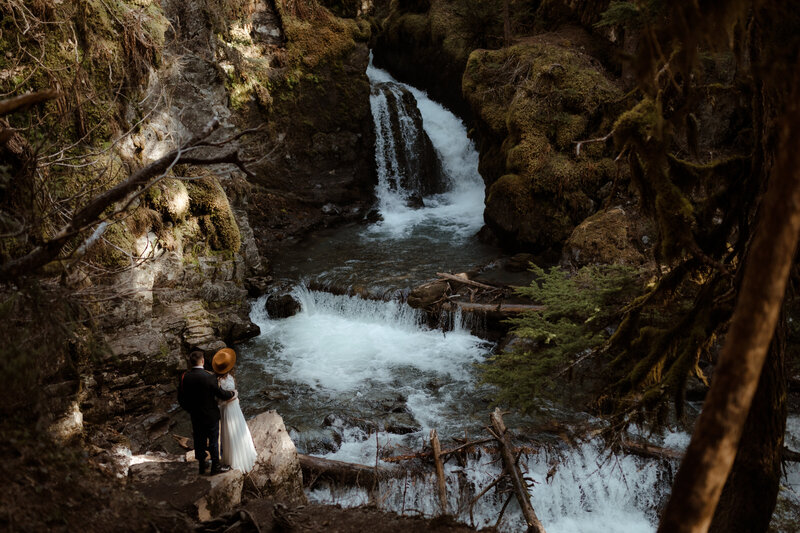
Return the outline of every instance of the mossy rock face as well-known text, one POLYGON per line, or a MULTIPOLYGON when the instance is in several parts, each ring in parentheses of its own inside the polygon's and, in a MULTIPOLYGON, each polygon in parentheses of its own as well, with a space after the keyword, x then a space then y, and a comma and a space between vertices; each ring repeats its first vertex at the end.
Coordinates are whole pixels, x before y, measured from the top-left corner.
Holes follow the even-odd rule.
POLYGON ((361 0, 322 0, 321 3, 339 17, 348 18, 356 18, 359 14, 361 6, 361 0))
POLYGON ((457 3, 449 2, 416 2, 394 1, 380 33, 374 41, 373 58, 376 66, 387 69, 397 78, 427 91, 430 96, 464 119, 469 119, 470 109, 461 96, 461 78, 470 52, 474 47, 461 25, 462 18, 456 13, 457 3))
POLYGON ((186 186, 182 180, 170 178, 166 178, 149 189, 145 196, 147 204, 154 210, 160 213, 165 220, 175 223, 183 221, 189 212, 189 208, 190 200, 188 191, 186 186))
POLYGON ((186 186, 189 196, 189 208, 192 216, 197 217, 201 229, 207 238, 212 250, 238 252, 241 246, 241 236, 226 194, 216 178, 210 175, 198 179, 186 180, 186 186))
MULTIPOLYGON (((253 182, 272 191, 285 191, 317 210, 330 202, 343 208, 371 202, 376 180, 374 153, 374 131, 369 103, 370 85, 366 75, 369 53, 366 43, 372 34, 368 20, 337 17, 327 8, 314 2, 297 2, 277 0, 274 4, 285 39, 279 47, 253 39, 251 43, 234 37, 218 36, 232 61, 222 66, 226 73, 231 105, 237 109, 242 129, 256 123, 266 123, 265 133, 257 139, 253 151, 274 154, 251 166, 256 177, 253 182)), ((249 215, 255 220, 270 219, 273 206, 256 206, 251 203, 249 215)), ((353 7, 358 4, 333 0, 324 4, 337 10, 336 5, 353 7)), ((262 226, 264 233, 284 234, 285 226, 278 231, 262 226)), ((249 20, 235 22, 232 27, 248 27, 249 20)), ((300 217, 290 225, 295 229, 300 217)))
POLYGON ((621 92, 595 60, 544 35, 501 50, 476 50, 470 55, 462 81, 462 88, 477 120, 476 137, 481 147, 480 170, 488 186, 485 220, 506 247, 513 250, 540 251, 559 248, 575 226, 592 213, 602 198, 599 190, 616 174, 610 143, 582 143, 580 153, 577 149, 579 141, 603 136, 610 130, 620 109, 621 92), (514 175, 513 186, 507 175, 514 175))
POLYGON ((430 10, 432 1, 430 0, 393 0, 391 3, 391 8, 400 12, 420 13, 424 13, 430 10))
POLYGON ((136 251, 136 244, 137 238, 128 226, 123 222, 119 222, 109 226, 103 235, 103 239, 92 247, 87 254, 86 259, 112 271, 128 267, 133 263, 132 258, 136 251))

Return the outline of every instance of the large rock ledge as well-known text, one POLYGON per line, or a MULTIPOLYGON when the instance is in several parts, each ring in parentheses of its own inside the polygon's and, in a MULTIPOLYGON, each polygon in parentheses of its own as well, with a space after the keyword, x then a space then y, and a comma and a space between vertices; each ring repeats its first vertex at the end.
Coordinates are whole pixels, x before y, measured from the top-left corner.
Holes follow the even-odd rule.
POLYGON ((243 489, 251 490, 262 498, 269 498, 294 504, 301 504, 307 502, 303 490, 302 473, 296 448, 289 437, 282 419, 275 411, 267 411, 247 421, 259 455, 254 468, 248 475, 236 469, 210 477, 198 476, 198 468, 192 452, 184 456, 137 456, 133 461, 144 460, 130 466, 129 471, 130 484, 144 495, 157 508, 175 508, 200 521, 207 521, 231 511, 242 503, 243 489))

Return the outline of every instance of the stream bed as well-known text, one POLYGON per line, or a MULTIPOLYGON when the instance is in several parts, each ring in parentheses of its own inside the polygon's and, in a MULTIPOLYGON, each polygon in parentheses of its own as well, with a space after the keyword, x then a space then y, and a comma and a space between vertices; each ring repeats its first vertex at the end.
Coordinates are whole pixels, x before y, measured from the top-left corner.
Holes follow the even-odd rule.
MULTIPOLYGON (((479 242, 475 236, 483 223, 484 185, 477 170, 478 156, 461 121, 422 92, 393 80, 387 73, 370 66, 367 72, 373 86, 371 101, 377 136, 376 156, 379 178, 376 194, 382 221, 319 232, 273 260, 274 275, 302 306, 296 316, 270 320, 264 308, 266 296, 253 302, 251 318, 261 329, 261 336, 241 345, 237 376, 243 406, 248 416, 267 409, 278 409, 300 452, 374 466, 381 456, 419 452, 434 427, 445 444, 455 437, 483 438, 490 408, 491 391, 479 383, 475 365, 492 352, 493 344, 471 334, 469 324, 455 315, 448 331, 427 328, 424 315, 401 302, 398 296, 442 271, 457 272, 483 267, 498 258, 501 252, 479 242), (404 190, 396 161, 386 160, 390 143, 412 145, 409 117, 394 117, 403 127, 399 136, 389 128, 386 97, 403 89, 414 95, 426 132, 438 155, 448 186, 447 191, 423 197, 424 207, 408 207, 413 191, 404 190), (309 289, 309 285, 345 287, 352 293, 372 295, 376 300, 309 289)), ((557 441, 522 457, 521 463, 535 483, 531 491, 533 506, 548 533, 654 532, 658 510, 667 494, 677 465, 671 462, 607 454, 597 442, 585 441, 571 447, 557 441)), ((449 511, 462 521, 480 527, 494 525, 509 495, 501 490, 491 490, 470 509, 469 501, 500 474, 501 467, 487 454, 474 456, 462 464, 446 463, 449 511)), ((373 491, 316 486, 308 495, 314 501, 352 506, 370 503, 399 513, 435 516, 439 512, 432 470, 428 475, 384 482, 373 491)), ((502 531, 525 530, 518 506, 512 501, 499 524, 502 531)), ((654 439, 663 446, 680 449, 688 445, 688 434, 676 432, 654 439)), ((534 422, 530 418, 507 416, 507 425, 520 434, 534 422)), ((588 417, 580 413, 548 413, 549 417, 574 420, 588 417)))

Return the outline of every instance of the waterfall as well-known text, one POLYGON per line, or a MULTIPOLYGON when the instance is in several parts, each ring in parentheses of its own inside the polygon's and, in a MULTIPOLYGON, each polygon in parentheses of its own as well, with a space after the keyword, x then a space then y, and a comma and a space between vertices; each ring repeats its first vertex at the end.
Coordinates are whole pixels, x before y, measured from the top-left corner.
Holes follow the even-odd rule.
MULTIPOLYGON (((395 301, 375 301, 311 290, 301 283, 291 293, 301 305, 300 313, 285 319, 270 319, 264 311, 264 299, 254 301, 251 318, 261 329, 261 335, 243 346, 237 376, 244 404, 250 412, 277 407, 301 452, 374 466, 384 454, 395 455, 420 450, 434 427, 445 443, 454 437, 483 436, 493 392, 478 382, 474 364, 483 362, 493 346, 473 335, 456 316, 451 331, 429 329, 420 313, 395 301)), ((478 172, 478 155, 462 122, 419 90, 397 82, 370 63, 371 103, 376 133, 375 159, 380 179, 376 192, 383 221, 336 235, 328 234, 302 243, 292 261, 293 284, 301 278, 385 290, 403 288, 433 277, 435 272, 483 264, 496 253, 493 249, 481 255, 475 234, 483 224, 484 184, 478 172), (430 142, 435 167, 418 162, 416 155, 430 142), (436 187, 426 188, 423 168, 434 168, 436 187), (423 202, 412 202, 417 194, 423 202)), ((533 504, 548 533, 651 532, 675 465, 640 458, 608 455, 599 442, 590 441, 574 446, 558 443, 538 448, 520 461, 536 483, 531 492, 533 504)), ((308 496, 314 501, 354 505, 371 502, 400 513, 434 516, 439 513, 433 474, 423 477, 385 481, 373 492, 318 486, 308 496)), ((470 456, 463 465, 447 462, 449 510, 462 521, 470 522, 469 501, 500 474, 501 466, 486 454, 470 456)), ((492 489, 475 505, 472 514, 476 526, 493 525, 506 500, 506 493, 492 489)), ((524 531, 517 504, 509 504, 499 530, 524 531)))
POLYGON ((395 197, 402 200, 408 207, 416 208, 424 206, 423 197, 442 192, 449 188, 442 171, 440 162, 429 137, 422 127, 423 121, 413 95, 405 88, 395 82, 382 82, 372 85, 370 101, 375 124, 376 138, 375 158, 378 175, 378 184, 379 196, 384 199, 395 197))
MULTIPOLYGON (((378 452, 395 449, 395 454, 421 449, 432 427, 445 439, 468 432, 473 439, 482 434, 489 408, 482 399, 486 394, 475 381, 473 363, 482 361, 490 346, 458 325, 451 332, 427 329, 419 313, 394 301, 376 301, 316 291, 298 285, 292 293, 303 308, 295 317, 271 321, 263 311, 264 298, 254 303, 251 318, 262 328, 261 351, 272 354, 258 359, 264 369, 290 383, 302 408, 303 425, 292 418, 292 404, 279 407, 289 426, 293 426, 292 437, 303 452, 318 454, 331 459, 374 466, 378 452), (415 426, 399 435, 389 427, 399 404, 401 414, 415 426)), ((603 451, 601 443, 589 441, 575 447, 559 444, 542 447, 522 459, 523 467, 536 482, 531 491, 533 505, 549 533, 653 532, 657 513, 668 490, 675 465, 633 457, 612 455, 603 451)), ((433 473, 424 477, 383 481, 375 492, 318 485, 309 495, 311 500, 348 506, 368 503, 376 498, 385 509, 434 517, 439 512, 433 473)), ((446 468, 450 512, 463 522, 470 522, 469 501, 501 473, 501 467, 490 454, 477 454, 461 465, 448 461, 446 468)), ((476 527, 493 525, 508 495, 492 489, 471 510, 476 527)), ((523 531, 523 519, 515 502, 511 503, 500 526, 502 531, 523 531)), ((688 435, 675 433, 659 444, 680 449, 688 443, 688 435)))
POLYGON ((446 235, 448 239, 462 240, 473 236, 483 224, 484 184, 478 172, 478 153, 466 134, 466 126, 455 116, 439 104, 430 100, 425 93, 395 80, 385 71, 375 68, 370 61, 367 71, 371 86, 370 100, 376 135, 375 159, 378 176, 376 192, 383 221, 370 229, 376 238, 404 238, 416 231, 446 235))

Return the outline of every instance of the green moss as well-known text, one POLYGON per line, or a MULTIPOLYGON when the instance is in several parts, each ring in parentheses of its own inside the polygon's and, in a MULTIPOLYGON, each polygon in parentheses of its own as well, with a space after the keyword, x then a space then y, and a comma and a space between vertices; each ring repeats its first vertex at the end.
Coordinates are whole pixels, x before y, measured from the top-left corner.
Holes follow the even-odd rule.
POLYGON ((103 236, 103 239, 90 249, 85 258, 100 265, 110 270, 114 270, 129 267, 132 263, 131 256, 135 255, 136 249, 136 238, 125 223, 118 222, 109 226, 103 236))
POLYGON ((530 206, 529 199, 531 195, 531 181, 517 174, 508 174, 503 176, 490 186, 486 200, 487 205, 500 200, 501 199, 510 200, 514 211, 517 213, 524 213, 530 206))
POLYGON ((241 238, 239 229, 225 193, 216 178, 209 176, 185 182, 189 194, 191 214, 197 217, 200 227, 207 238, 212 250, 229 250, 237 253, 241 245, 241 238))
POLYGON ((661 111, 659 107, 653 99, 646 97, 634 107, 620 115, 613 127, 615 143, 618 148, 633 140, 647 139, 658 134, 663 126, 663 119, 661 111))
POLYGON ((614 174, 607 164, 612 150, 604 143, 593 143, 583 146, 579 156, 576 152, 576 142, 608 134, 613 119, 620 110, 621 92, 596 63, 573 48, 555 44, 547 37, 537 37, 501 50, 475 50, 470 54, 462 80, 463 93, 479 120, 485 142, 498 147, 500 154, 495 153, 495 148, 481 148, 488 154, 492 154, 492 165, 483 157, 481 170, 489 183, 499 178, 503 182, 494 193, 496 199, 501 189, 508 211, 523 215, 519 220, 506 219, 504 205, 487 203, 487 222, 494 228, 509 234, 523 246, 557 245, 564 234, 568 235, 575 224, 590 214, 601 181, 614 174), (544 212, 551 221, 549 230, 531 230, 542 223, 544 212), (515 174, 518 186, 512 186, 504 174, 515 174))

